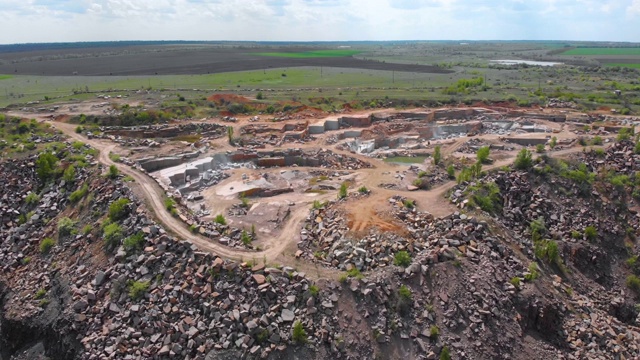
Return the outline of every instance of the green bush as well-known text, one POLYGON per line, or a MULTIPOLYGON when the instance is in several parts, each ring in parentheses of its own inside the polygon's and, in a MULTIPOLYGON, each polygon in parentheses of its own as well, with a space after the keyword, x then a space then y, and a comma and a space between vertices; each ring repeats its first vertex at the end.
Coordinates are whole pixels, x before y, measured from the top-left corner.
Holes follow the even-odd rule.
POLYGON ((303 344, 307 342, 307 335, 305 330, 301 322, 299 320, 294 323, 294 324, 292 332, 292 338, 295 343, 299 344, 303 344))
POLYGON ((109 154, 110 161, 111 159, 114 162, 120 162, 121 160, 121 156, 118 154, 111 152, 109 154))
POLYGON ((598 236, 597 229, 593 226, 588 226, 584 229, 584 233, 586 237, 589 241, 593 241, 596 240, 597 236, 598 236))
POLYGON ((126 198, 120 198, 112 203, 109 207, 109 217, 111 221, 116 222, 125 218, 128 213, 128 209, 127 205, 131 202, 126 198))
POLYGON ((411 263, 411 258, 410 254, 406 251, 402 250, 404 251, 399 251, 395 254, 394 259, 394 264, 398 266, 405 267, 409 266, 411 263))
POLYGON ((40 197, 37 193, 31 192, 26 196, 25 200, 26 204, 31 205, 38 203, 40 199, 40 197))
POLYGON ((145 241, 143 232, 139 232, 126 238, 123 242, 124 249, 127 251, 133 251, 141 249, 145 241))
POLYGON ((449 165, 446 170, 448 175, 450 179, 454 179, 455 177, 455 167, 453 165, 449 165))
POLYGON ((550 143, 549 142, 549 147, 552 149, 556 147, 557 143, 557 137, 553 136, 555 137, 552 137, 550 143))
POLYGON ((415 201, 413 200, 405 199, 404 201, 403 199, 403 204, 406 208, 411 209, 413 209, 415 206, 415 201))
POLYGON ((227 224, 226 220, 222 214, 218 214, 214 219, 214 222, 221 225, 225 225, 227 224))
POLYGON ((115 179, 117 178, 119 174, 119 170, 118 169, 115 165, 111 165, 109 168, 107 175, 107 177, 111 179, 115 179))
POLYGON ((629 275, 626 279, 626 286, 637 294, 639 294, 640 296, 640 278, 639 278, 635 275, 629 275))
POLYGON ((549 263, 559 264, 559 260, 560 260, 559 256, 558 243, 552 240, 537 240, 534 245, 534 251, 537 258, 545 260, 549 263))
POLYGON ((477 160, 482 163, 484 164, 488 163, 489 159, 490 151, 490 147, 488 146, 484 146, 480 148, 479 148, 476 154, 477 156, 477 160))
POLYGON ((46 290, 41 288, 34 294, 34 299, 38 300, 44 298, 47 292, 46 290))
POLYGON ((311 285, 309 288, 309 292, 311 295, 311 296, 315 297, 319 294, 319 290, 318 286, 314 285, 311 285))
POLYGON ((525 148, 523 148, 517 155, 516 160, 515 158, 514 164, 515 168, 519 170, 527 170, 531 168, 533 164, 532 155, 530 151, 525 148))
POLYGON ((627 128, 625 127, 620 129, 618 134, 617 137, 617 141, 623 141, 628 140, 634 135, 634 131, 633 128, 627 128))
POLYGON ((538 219, 531 221, 529 226, 532 235, 532 239, 534 242, 538 240, 543 237, 546 233, 546 226, 543 217, 538 217, 538 219))
POLYGON ((67 217, 64 217, 58 221, 58 232, 59 236, 67 236, 71 234, 72 234, 75 224, 76 226, 76 221, 73 220, 67 217))
POLYGON ((134 281, 129 284, 128 290, 129 288, 129 297, 135 300, 142 298, 147 291, 151 284, 147 281, 134 281))
POLYGON ((432 325, 430 328, 430 338, 434 340, 436 340, 439 336, 440 332, 438 326, 436 325, 432 325))
POLYGON ((338 199, 342 199, 347 197, 347 193, 348 185, 346 182, 343 182, 340 187, 338 195, 338 199))
POLYGON ((406 286, 405 285, 401 285, 398 291, 399 298, 402 300, 406 301, 410 301, 412 297, 412 293, 410 289, 406 286))
POLYGON ((521 279, 518 277, 514 277, 512 278, 511 278, 510 282, 514 287, 519 288, 520 288, 521 284, 521 279))
POLYGON ((55 241, 51 238, 44 238, 40 243, 39 248, 41 253, 44 254, 48 254, 55 244, 55 241))
POLYGON ((440 353, 439 360, 451 360, 451 357, 449 349, 447 346, 444 346, 441 351, 440 353))
POLYGON ((603 143, 603 139, 599 136, 595 136, 592 140, 592 145, 602 145, 603 143))
POLYGON ((82 199, 87 194, 89 189, 87 184, 83 184, 83 186, 77 190, 71 193, 69 197, 70 202, 75 203, 76 203, 82 199))
POLYGON ((441 146, 439 145, 437 145, 434 150, 433 157, 433 162, 436 166, 440 164, 441 160, 441 146))
POLYGON ((360 186, 362 187, 358 188, 358 192, 362 194, 366 194, 370 191, 364 186, 360 186))
POLYGON ((123 236, 122 228, 118 224, 114 222, 109 224, 104 227, 103 232, 103 236, 106 249, 112 249, 119 245, 119 242, 122 240, 123 236))
POLYGON ((242 243, 246 246, 248 246, 251 244, 252 240, 251 236, 250 236, 246 230, 243 230, 241 234, 241 239, 242 243))
POLYGON ((544 144, 537 144, 536 147, 536 152, 539 153, 543 153, 545 152, 545 148, 544 144))
POLYGON ((466 191, 470 198, 471 204, 480 207, 484 211, 490 213, 494 213, 502 208, 502 200, 499 187, 494 182, 482 182, 477 185, 469 187, 466 191))
POLYGON ((536 263, 534 262, 528 266, 528 274, 525 275, 525 280, 528 281, 533 281, 539 278, 540 274, 539 269, 536 263))
POLYGON ((40 154, 36 162, 36 172, 41 181, 47 181, 55 177, 57 170, 56 165, 59 159, 51 153, 47 152, 40 154))

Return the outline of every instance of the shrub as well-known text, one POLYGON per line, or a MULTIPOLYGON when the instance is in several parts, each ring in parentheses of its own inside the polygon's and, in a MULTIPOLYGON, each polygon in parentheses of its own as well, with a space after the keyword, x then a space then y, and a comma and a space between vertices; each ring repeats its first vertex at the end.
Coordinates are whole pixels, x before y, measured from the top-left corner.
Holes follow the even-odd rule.
POLYGON ((453 165, 449 165, 446 170, 448 175, 450 179, 454 179, 455 177, 455 167, 453 165))
POLYGON ((242 243, 246 246, 248 246, 251 244, 252 240, 251 236, 248 234, 246 230, 243 230, 241 234, 241 239, 242 243))
POLYGON ((584 233, 586 237, 589 241, 594 241, 597 237, 598 236, 597 229, 593 226, 588 226, 584 229, 584 233))
POLYGON ((441 160, 441 146, 439 145, 437 145, 434 150, 433 157, 433 162, 436 166, 440 164, 441 160))
POLYGON ((59 161, 57 157, 50 153, 47 152, 40 154, 36 162, 36 172, 41 181, 46 181, 54 177, 56 173, 56 163, 59 161))
POLYGON ((197 232, 198 228, 198 225, 194 224, 190 225, 189 228, 190 232, 194 233, 197 232))
POLYGON ((82 199, 88 193, 88 189, 89 189, 87 184, 84 184, 82 187, 75 191, 70 194, 69 198, 70 202, 75 203, 76 203, 82 199))
POLYGON ((557 137, 553 136, 555 137, 552 137, 550 143, 549 142, 549 146, 552 150, 557 144, 557 137))
POLYGON ((514 277, 512 278, 511 278, 510 282, 514 287, 519 288, 520 288, 521 284, 521 279, 518 277, 514 277))
POLYGON ((478 150, 476 154, 477 156, 477 160, 482 163, 486 164, 488 162, 490 153, 490 147, 488 146, 484 146, 479 149, 478 150))
POLYGON ((629 275, 626 279, 626 286, 637 294, 640 294, 640 278, 639 278, 635 275, 629 275))
POLYGON ((301 322, 299 320, 294 323, 294 324, 292 332, 292 338, 295 343, 299 344, 303 344, 307 342, 307 335, 305 330, 301 322))
POLYGON ((115 248, 123 237, 122 228, 116 223, 110 223, 104 227, 103 232, 103 236, 106 248, 111 249, 115 248))
POLYGON ((51 238, 44 238, 40 243, 39 248, 41 253, 44 254, 48 254, 55 244, 55 241, 51 238))
POLYGON ((132 251, 141 249, 145 241, 143 232, 139 232, 135 234, 128 237, 123 241, 123 245, 126 251, 132 251))
POLYGON ((172 198, 166 197, 164 199, 164 204, 165 208, 169 211, 171 211, 172 208, 174 208, 176 203, 175 202, 172 198))
POLYGON ((499 187, 494 183, 484 182, 472 187, 469 187, 467 191, 470 195, 471 203, 479 207, 484 211, 492 213, 501 209, 502 205, 501 195, 499 187))
POLYGON ((545 148, 544 144, 537 144, 536 147, 536 152, 539 153, 544 153, 545 149, 545 148))
POLYGON ((121 160, 121 156, 112 152, 109 153, 109 157, 112 161, 116 162, 120 162, 121 160))
POLYGON ((537 258, 545 260, 549 263, 554 263, 559 264, 559 254, 558 245, 556 241, 550 240, 538 240, 534 246, 534 251, 537 258))
POLYGON ((617 136, 617 141, 622 141, 629 140, 631 136, 635 135, 634 134, 634 132, 633 128, 629 128, 623 127, 625 128, 621 128, 617 136))
POLYGON ((346 182, 343 182, 340 187, 338 195, 338 199, 342 199, 347 197, 347 193, 348 185, 346 182))
POLYGON ((539 269, 536 263, 534 262, 535 263, 531 263, 528 267, 528 274, 525 275, 525 280, 528 281, 533 281, 540 277, 539 269))
POLYGON ((432 325, 430 328, 430 338, 434 340, 436 340, 438 337, 440 333, 439 329, 437 325, 432 325))
POLYGON ((405 285, 401 285, 398 291, 399 298, 402 300, 406 301, 410 301, 412 297, 412 293, 410 289, 406 286, 405 285))
POLYGON ((227 224, 226 220, 222 214, 218 214, 214 219, 214 222, 221 225, 225 225, 227 224))
POLYGON ((546 226, 544 222, 544 218, 543 217, 539 217, 538 219, 531 221, 530 225, 530 229, 532 236, 532 240, 535 241, 539 239, 546 234, 546 226))
POLYGON ((411 257, 408 252, 403 250, 404 251, 399 251, 395 254, 394 259, 394 264, 398 266, 405 267, 409 266, 411 263, 411 257))
POLYGON ((129 288, 129 295, 132 299, 136 300, 142 298, 148 289, 150 285, 151 284, 147 281, 134 281, 129 284, 128 290, 129 288))
POLYGON ((89 224, 86 224, 82 229, 82 234, 85 235, 86 235, 92 232, 93 228, 93 226, 89 224))
POLYGON ((26 204, 31 205, 35 204, 40 200, 40 196, 37 194, 33 192, 31 192, 26 196, 25 200, 26 204))
POLYGON ((120 198, 112 203, 109 207, 109 218, 114 222, 124 219, 128 213, 128 209, 127 205, 130 203, 129 199, 124 198, 120 198))
POLYGON ((404 201, 403 199, 403 204, 406 208, 411 209, 413 209, 415 206, 415 201, 413 200, 405 199, 404 201))
POLYGON ((595 136, 592 140, 592 145, 602 145, 603 143, 603 139, 599 136, 595 136))
POLYGON ((523 148, 517 155, 516 160, 515 158, 514 164, 515 168, 519 170, 527 170, 531 168, 533 164, 531 152, 525 148, 523 148))
POLYGON ((46 290, 41 288, 42 289, 37 290, 35 294, 34 295, 34 299, 38 300, 44 298, 47 292, 46 290))
POLYGON ((80 126, 78 126, 75 128, 75 132, 79 134, 82 133, 83 129, 84 130, 82 126, 78 125, 80 126))
POLYGON ((444 346, 441 351, 440 353, 439 360, 451 360, 451 357, 449 349, 447 346, 444 346))
POLYGON ((361 186, 358 190, 359 193, 362 194, 366 194, 370 191, 364 186, 361 186))
POLYGON ((67 236, 71 234, 76 223, 77 222, 67 217, 64 217, 58 221, 58 230, 59 236, 67 236))
POLYGON ((309 288, 309 293, 312 295, 310 296, 316 297, 319 293, 319 288, 315 285, 311 285, 309 288))
POLYGON ((571 233, 571 238, 576 239, 581 239, 583 237, 581 232, 580 232, 576 230, 572 230, 571 233))
POLYGON ((107 175, 107 177, 111 179, 115 179, 117 178, 119 174, 119 170, 118 169, 115 165, 111 165, 109 168, 107 175))

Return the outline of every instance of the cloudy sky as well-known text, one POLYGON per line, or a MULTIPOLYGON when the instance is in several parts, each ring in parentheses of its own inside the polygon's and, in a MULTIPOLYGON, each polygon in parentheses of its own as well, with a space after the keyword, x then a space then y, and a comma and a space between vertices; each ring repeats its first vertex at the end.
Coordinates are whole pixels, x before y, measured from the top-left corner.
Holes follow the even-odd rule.
POLYGON ((640 41, 640 0, 261 0, 0 0, 0 43, 55 42, 129 40, 245 40, 278 41, 399 40, 573 40, 640 41))

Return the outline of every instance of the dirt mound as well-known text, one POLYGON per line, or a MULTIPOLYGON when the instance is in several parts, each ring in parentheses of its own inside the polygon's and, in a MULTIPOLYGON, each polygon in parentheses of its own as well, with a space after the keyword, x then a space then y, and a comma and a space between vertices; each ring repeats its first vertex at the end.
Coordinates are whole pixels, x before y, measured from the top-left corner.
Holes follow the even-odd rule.
POLYGON ((246 104, 252 103, 252 100, 246 97, 234 94, 217 94, 211 96, 206 99, 209 101, 211 101, 221 105, 233 103, 246 104))

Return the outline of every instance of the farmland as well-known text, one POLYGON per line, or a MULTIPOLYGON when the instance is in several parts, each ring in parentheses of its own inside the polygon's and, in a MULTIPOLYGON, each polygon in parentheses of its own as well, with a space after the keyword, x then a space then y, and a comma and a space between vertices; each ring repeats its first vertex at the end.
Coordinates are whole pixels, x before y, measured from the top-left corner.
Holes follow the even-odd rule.
POLYGON ((257 53, 257 55, 266 56, 276 57, 295 58, 315 58, 338 57, 346 57, 356 55, 362 52, 361 51, 355 50, 318 50, 316 51, 294 52, 275 52, 257 53))
POLYGON ((561 54, 564 55, 576 55, 583 56, 606 55, 631 55, 640 56, 640 48, 635 47, 633 48, 600 48, 602 47, 585 48, 579 47, 581 48, 574 48, 566 51, 561 54))

